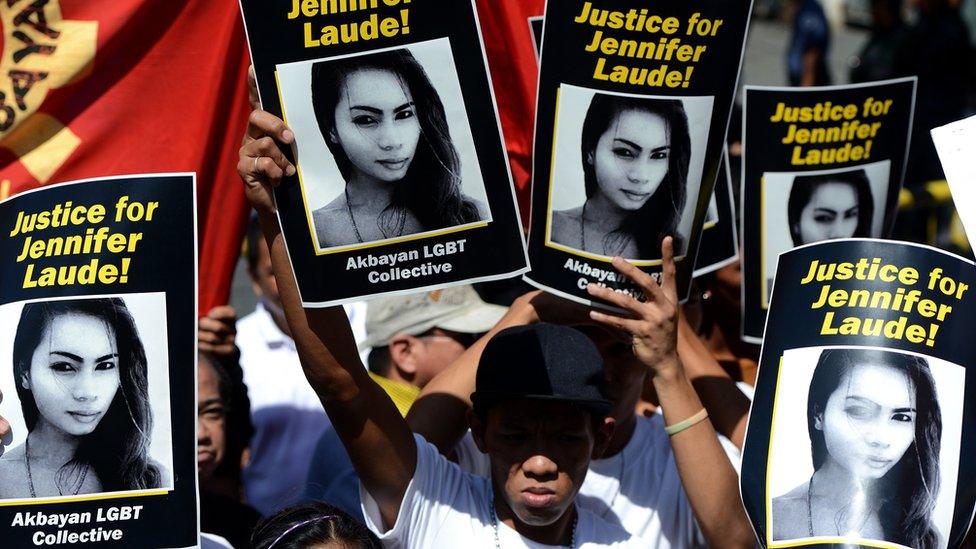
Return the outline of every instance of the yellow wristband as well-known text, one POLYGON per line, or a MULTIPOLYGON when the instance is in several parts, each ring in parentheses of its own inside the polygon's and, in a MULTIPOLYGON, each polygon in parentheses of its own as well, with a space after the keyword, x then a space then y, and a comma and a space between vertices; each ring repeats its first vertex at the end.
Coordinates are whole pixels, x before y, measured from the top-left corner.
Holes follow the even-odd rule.
POLYGON ((673 436, 703 421, 708 418, 708 414, 707 410, 703 408, 699 412, 688 418, 675 424, 665 427, 665 431, 669 436, 673 436))

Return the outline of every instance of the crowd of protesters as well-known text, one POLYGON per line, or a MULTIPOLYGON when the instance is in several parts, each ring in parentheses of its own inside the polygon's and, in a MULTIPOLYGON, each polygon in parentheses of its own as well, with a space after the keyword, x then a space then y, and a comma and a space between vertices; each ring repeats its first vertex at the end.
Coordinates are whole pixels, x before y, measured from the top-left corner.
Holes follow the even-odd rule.
MULTIPOLYGON (((508 547, 753 547, 757 542, 738 495, 737 474, 758 350, 739 341, 737 320, 740 273, 735 265, 698 280, 690 302, 677 304, 671 239, 663 242, 664 274, 660 284, 618 258, 613 266, 645 291, 645 303, 592 285, 588 291, 628 312, 624 315, 592 310, 511 282, 498 297, 497 288, 477 288, 498 304, 485 303, 474 287, 463 287, 376 300, 365 305, 308 311, 302 308, 273 208, 272 189, 294 168, 280 151, 295 139, 283 121, 257 108, 251 116, 237 166, 254 212, 247 238, 248 271, 260 304, 234 327, 233 312, 219 307, 201 322, 200 465, 205 531, 253 547, 508 547), (239 442, 249 432, 250 445, 239 442)), ((875 25, 849 77, 855 82, 919 73, 919 116, 931 118, 927 128, 964 115, 969 60, 966 30, 950 2, 920 1, 914 24, 906 24, 899 0, 872 0, 875 25), (924 60, 938 57, 954 70, 924 60), (937 99, 938 89, 952 100, 937 99)), ((830 27, 817 1, 791 2, 794 33, 787 60, 791 85, 829 84, 830 27)), ((915 151, 917 180, 938 177, 924 151, 915 151)))
MULTIPOLYGON (((739 341, 738 300, 741 275, 736 264, 698 280, 689 303, 678 304, 671 238, 662 242, 663 272, 661 283, 617 257, 613 267, 643 290, 646 302, 590 284, 590 295, 614 304, 627 314, 593 310, 513 282, 501 292, 467 286, 375 300, 346 307, 303 310, 276 216, 272 191, 294 168, 282 152, 295 138, 283 121, 254 106, 237 166, 254 214, 246 232, 246 265, 258 305, 242 319, 228 306, 216 308, 199 321, 197 446, 201 519, 205 546, 267 549, 319 547, 755 547, 756 538, 740 499, 737 473, 759 349, 739 341)), ((849 76, 853 82, 919 75, 916 127, 920 133, 966 114, 972 63, 970 37, 951 0, 918 0, 915 21, 906 22, 902 0, 871 0, 874 27, 849 76)), ((791 86, 830 84, 830 24, 817 0, 790 0, 793 34, 786 60, 791 86)), ((940 178, 940 168, 930 141, 914 135, 907 183, 940 178)), ((0 417, 0 434, 9 428, 0 417)))

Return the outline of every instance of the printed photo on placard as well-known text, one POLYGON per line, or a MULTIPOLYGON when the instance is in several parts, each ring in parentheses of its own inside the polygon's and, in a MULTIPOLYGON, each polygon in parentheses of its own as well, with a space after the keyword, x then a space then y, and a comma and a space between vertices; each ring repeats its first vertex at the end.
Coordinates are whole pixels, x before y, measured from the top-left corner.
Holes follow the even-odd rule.
POLYGON ((544 16, 528 17, 528 23, 533 45, 537 55, 537 60, 541 55, 541 51, 544 23, 544 16))
POLYGON ((565 251, 603 259, 621 256, 636 263, 649 264, 660 261, 660 242, 666 234, 674 237, 676 257, 680 260, 685 254, 701 184, 705 145, 713 101, 711 97, 654 97, 602 92, 564 84, 560 89, 551 183, 547 245, 565 251))
POLYGON ((768 306, 769 295, 775 275, 776 260, 779 254, 794 247, 832 239, 881 237, 889 189, 890 160, 886 160, 853 168, 793 173, 769 172, 762 176, 763 209, 762 240, 764 244, 763 257, 766 282, 763 304, 768 306))
POLYGON ((813 347, 787 350, 782 358, 773 414, 767 492, 772 548, 780 542, 886 543, 904 547, 946 547, 946 535, 951 525, 957 481, 966 371, 964 367, 930 356, 872 347, 813 347))
POLYGON ((316 250, 323 253, 355 249, 364 244, 393 243, 405 237, 483 225, 491 221, 487 196, 448 37, 420 43, 351 55, 278 65, 277 71, 285 118, 296 136, 298 170, 316 250))
POLYGON ((715 226, 719 221, 719 213, 717 201, 714 191, 710 199, 703 226, 703 230, 709 229, 715 226))
POLYGON ((303 307, 326 307, 386 295, 399 295, 518 276, 528 270, 529 260, 510 167, 489 72, 475 0, 389 0, 382 2, 268 2, 264 0, 239 0, 262 109, 285 122, 294 133, 294 141, 278 148, 297 168, 296 174, 283 177, 274 194, 277 216, 303 307))
POLYGON ((169 362, 167 354, 165 293, 150 293, 97 297, 70 297, 0 306, 0 325, 11 327, 0 339, 0 356, 10 358, 6 367, 0 368, 0 389, 4 394, 0 415, 11 423, 13 438, 0 459, 0 501, 42 499, 46 502, 85 499, 94 494, 133 493, 174 489, 169 399, 169 362), (45 456, 65 456, 64 464, 56 467, 45 456))

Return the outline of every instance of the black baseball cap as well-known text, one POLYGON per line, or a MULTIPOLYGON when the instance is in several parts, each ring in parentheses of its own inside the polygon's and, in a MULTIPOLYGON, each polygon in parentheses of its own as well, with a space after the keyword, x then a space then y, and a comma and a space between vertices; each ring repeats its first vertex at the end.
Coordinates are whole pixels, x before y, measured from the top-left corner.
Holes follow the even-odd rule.
POLYGON ((505 329, 490 339, 481 356, 476 378, 476 390, 471 396, 475 411, 480 414, 499 402, 514 399, 534 399, 574 403, 598 416, 606 416, 613 406, 605 396, 604 387, 605 382, 602 357, 594 344, 582 333, 572 328, 551 324, 541 323, 505 329))

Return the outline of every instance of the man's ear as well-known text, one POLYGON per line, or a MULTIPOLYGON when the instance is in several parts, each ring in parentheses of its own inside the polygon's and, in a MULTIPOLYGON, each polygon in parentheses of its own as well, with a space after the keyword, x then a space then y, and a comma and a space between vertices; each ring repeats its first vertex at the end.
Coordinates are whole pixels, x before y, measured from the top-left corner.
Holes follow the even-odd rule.
POLYGON ((404 334, 396 334, 389 340, 388 347, 392 365, 400 372, 402 377, 408 378, 414 376, 417 371, 417 358, 416 354, 420 343, 417 337, 404 334))
POLYGON ((474 442, 480 451, 487 454, 487 450, 485 442, 485 433, 486 427, 471 409, 469 409, 466 413, 467 418, 474 442))
POLYGON ((612 439, 615 428, 615 420, 610 417, 605 417, 598 427, 595 433, 595 440, 592 455, 592 459, 597 459, 601 458, 609 446, 612 439))

